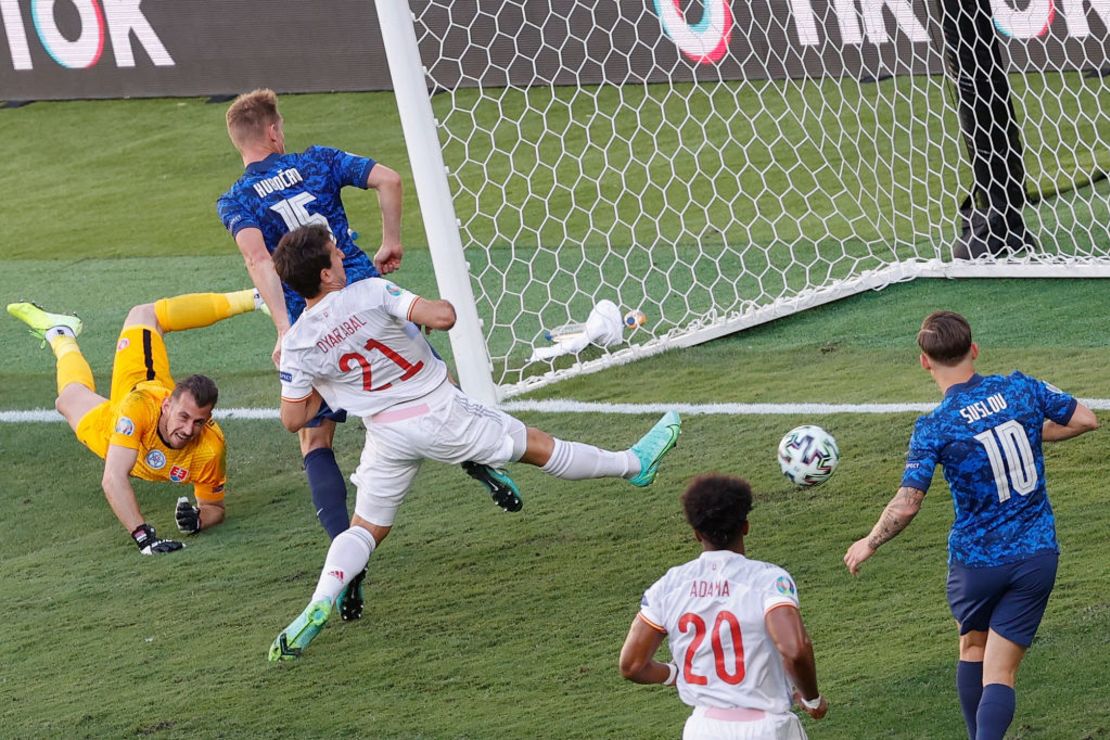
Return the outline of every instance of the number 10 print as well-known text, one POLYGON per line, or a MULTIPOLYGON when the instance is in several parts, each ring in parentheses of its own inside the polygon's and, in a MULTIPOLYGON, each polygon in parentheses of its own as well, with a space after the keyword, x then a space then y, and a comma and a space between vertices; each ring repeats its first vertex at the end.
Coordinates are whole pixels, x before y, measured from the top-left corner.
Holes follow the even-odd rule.
POLYGON ((1035 490, 1038 480, 1034 455, 1025 430, 1018 421, 1010 420, 974 437, 983 445, 989 458, 1000 503, 1011 498, 1011 489, 1023 497, 1035 490))

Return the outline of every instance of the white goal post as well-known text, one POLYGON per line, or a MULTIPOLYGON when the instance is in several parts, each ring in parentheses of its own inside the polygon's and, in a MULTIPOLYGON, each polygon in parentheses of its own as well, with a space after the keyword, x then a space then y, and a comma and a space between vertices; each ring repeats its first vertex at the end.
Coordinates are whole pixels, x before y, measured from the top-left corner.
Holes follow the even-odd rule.
POLYGON ((673 348, 689 346, 852 294, 919 277, 1110 277, 1110 0, 504 0, 375 0, 440 293, 455 304, 460 318, 450 336, 462 386, 491 404, 548 383, 673 348), (604 299, 645 313, 648 321, 618 344, 537 361, 532 349, 548 344, 544 330, 584 319, 604 299))

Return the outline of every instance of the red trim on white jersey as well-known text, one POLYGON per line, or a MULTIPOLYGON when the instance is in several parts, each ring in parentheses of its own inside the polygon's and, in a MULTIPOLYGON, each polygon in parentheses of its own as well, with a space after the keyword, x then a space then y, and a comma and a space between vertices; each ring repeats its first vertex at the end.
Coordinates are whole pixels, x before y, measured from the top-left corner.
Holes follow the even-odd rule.
POLYGON ((663 627, 646 618, 642 612, 639 612, 637 617, 648 626, 654 630, 663 634, 667 634, 667 630, 663 627))
POLYGON ((789 607, 793 608, 797 611, 800 611, 797 605, 793 603, 788 601, 784 601, 773 605, 770 607, 764 610, 764 617, 772 611, 781 607, 789 607))

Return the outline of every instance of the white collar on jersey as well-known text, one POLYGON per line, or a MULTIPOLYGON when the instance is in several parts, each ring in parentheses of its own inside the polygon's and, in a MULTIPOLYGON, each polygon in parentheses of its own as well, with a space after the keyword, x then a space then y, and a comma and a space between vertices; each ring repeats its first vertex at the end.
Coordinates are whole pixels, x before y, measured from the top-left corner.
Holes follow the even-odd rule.
POLYGON ((745 555, 731 550, 725 549, 723 550, 703 550, 699 557, 700 558, 713 559, 728 559, 732 557, 736 557, 745 558, 745 555))

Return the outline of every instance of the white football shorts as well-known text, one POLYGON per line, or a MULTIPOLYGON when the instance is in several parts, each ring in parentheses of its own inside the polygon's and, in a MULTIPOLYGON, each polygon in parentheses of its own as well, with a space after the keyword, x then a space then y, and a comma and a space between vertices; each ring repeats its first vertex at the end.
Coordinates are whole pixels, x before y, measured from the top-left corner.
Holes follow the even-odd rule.
POLYGON ((780 714, 753 710, 737 710, 696 707, 684 726, 683 740, 806 740, 807 737, 797 716, 790 712, 780 714))
POLYGON ((366 439, 359 466, 351 478, 357 489, 355 513, 370 523, 392 527, 396 514, 424 458, 454 465, 469 461, 500 467, 521 457, 525 450, 527 431, 522 422, 499 410, 490 408, 467 396, 445 381, 440 387, 416 401, 394 406, 366 420, 366 439))

